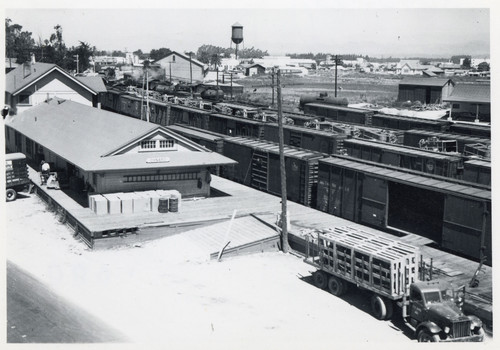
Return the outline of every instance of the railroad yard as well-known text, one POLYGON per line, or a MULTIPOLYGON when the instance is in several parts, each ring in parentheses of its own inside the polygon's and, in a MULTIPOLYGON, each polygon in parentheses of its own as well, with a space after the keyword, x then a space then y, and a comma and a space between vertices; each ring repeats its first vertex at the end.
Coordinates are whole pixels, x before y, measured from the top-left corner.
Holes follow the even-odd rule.
MULTIPOLYGON (((265 349, 324 349, 344 344, 351 346, 411 346, 420 342, 483 342, 493 348, 495 243, 493 219, 490 59, 465 55, 448 58, 388 59, 359 55, 303 54, 271 55, 253 47, 244 49, 238 61, 238 47, 243 41, 243 26, 237 22, 231 27, 231 49, 202 44, 198 52, 151 49, 151 53, 113 51, 110 55, 84 55, 91 46, 80 40, 80 47, 65 48, 60 25, 44 45, 36 48, 30 34, 7 18, 8 53, 20 60, 9 58, 3 114, 5 133, 6 201, 5 205, 6 297, 6 339, 9 344, 106 343, 118 346, 167 344, 172 348, 265 349), (15 45, 24 35, 28 39, 23 52, 15 45), (68 69, 75 57, 76 71, 68 69)), ((485 13, 470 11, 483 20, 485 13)), ((457 19, 465 14, 455 9, 457 19)))

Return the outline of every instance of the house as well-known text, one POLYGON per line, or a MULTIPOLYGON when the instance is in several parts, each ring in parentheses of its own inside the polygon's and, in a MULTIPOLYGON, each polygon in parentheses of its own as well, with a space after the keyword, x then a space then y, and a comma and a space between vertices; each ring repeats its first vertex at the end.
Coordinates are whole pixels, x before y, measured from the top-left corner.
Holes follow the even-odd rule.
POLYGON ((428 71, 429 70, 438 75, 444 72, 440 69, 431 65, 422 65, 419 60, 401 60, 396 66, 396 74, 405 75, 422 75, 424 71, 428 71))
POLYGON ((165 78, 168 80, 189 82, 190 83, 198 83, 202 82, 209 68, 206 65, 199 61, 186 55, 173 51, 165 57, 154 62, 154 64, 160 65, 165 71, 165 78))
POLYGON ((433 78, 406 78, 399 83, 398 94, 398 101, 419 101, 428 104, 438 104, 442 103, 444 99, 448 97, 453 90, 455 84, 451 79, 433 78))
POLYGON ((249 76, 265 74, 266 69, 265 68, 263 65, 256 63, 252 63, 254 64, 243 65, 244 73, 245 71, 245 76, 249 76))
POLYGON ((210 192, 210 167, 236 163, 217 153, 210 151, 162 126, 84 105, 70 100, 51 99, 16 116, 6 119, 6 148, 11 152, 22 152, 30 159, 38 162, 42 159, 53 164, 53 168, 70 179, 69 184, 77 183, 90 185, 94 193, 108 193, 155 190, 159 189, 178 190, 183 197, 208 196, 210 192))
POLYGON ((473 119, 476 121, 490 122, 491 109, 490 84, 457 84, 451 94, 442 100, 451 104, 450 114, 449 119, 473 119))
POLYGON ((56 97, 74 101, 89 106, 100 108, 101 94, 105 93, 106 89, 101 77, 97 76, 91 77, 74 77, 55 64, 36 62, 28 62, 21 65, 8 73, 6 77, 5 101, 10 107, 9 113, 12 115, 18 114, 51 98, 56 97))

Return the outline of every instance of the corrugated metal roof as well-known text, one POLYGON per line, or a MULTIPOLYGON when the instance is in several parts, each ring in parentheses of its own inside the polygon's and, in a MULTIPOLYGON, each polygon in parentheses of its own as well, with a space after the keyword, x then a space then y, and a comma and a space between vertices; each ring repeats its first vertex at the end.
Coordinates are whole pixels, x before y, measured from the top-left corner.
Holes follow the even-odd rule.
POLYGON ((428 78, 406 78, 408 79, 404 79, 398 84, 401 85, 424 86, 442 87, 450 82, 452 83, 454 82, 450 79, 428 78))
POLYGON ((69 101, 58 102, 52 99, 49 103, 42 103, 6 121, 6 125, 18 131, 56 154, 86 171, 116 170, 131 169, 177 167, 204 165, 231 164, 235 162, 221 155, 207 151, 202 147, 187 139, 158 125, 69 101), (142 137, 156 130, 160 130, 168 134, 193 151, 147 152, 135 154, 104 156, 131 143, 136 142, 142 137), (168 163, 146 163, 147 158, 156 157, 169 157, 168 163), (188 157, 185 152, 190 152, 188 157))
MULTIPOLYGON (((276 143, 264 141, 249 139, 241 137, 227 137, 224 141, 230 142, 260 150, 275 154, 279 154, 279 145, 276 143)), ((284 148, 284 152, 285 156, 290 157, 301 159, 321 158, 324 156, 320 153, 306 150, 285 145, 284 148)))
POLYGON ((372 148, 391 151, 392 152, 399 153, 408 154, 421 157, 437 159, 441 160, 446 159, 456 160, 460 159, 459 157, 447 155, 445 154, 420 150, 419 149, 402 146, 386 143, 380 143, 359 139, 347 139, 343 141, 345 145, 353 144, 354 145, 366 146, 372 148))
POLYGON ((491 103, 490 90, 490 84, 460 84, 456 85, 451 94, 447 97, 443 99, 444 101, 455 102, 487 103, 487 104, 491 103))
MULTIPOLYGON (((92 86, 87 85, 86 83, 75 78, 56 65, 47 63, 35 62, 37 63, 24 64, 9 72, 6 76, 6 93, 15 94, 23 90, 51 72, 56 71, 66 76, 80 85, 82 85, 87 89, 95 94, 101 91, 94 90, 92 86)), ((91 85, 97 85, 94 81, 91 85)))
POLYGON ((385 178, 395 182, 409 183, 416 187, 431 188, 445 192, 452 192, 456 194, 478 198, 482 200, 491 200, 491 191, 479 188, 475 188, 457 183, 449 182, 442 180, 434 180, 435 182, 425 184, 429 179, 428 177, 396 171, 391 171, 389 174, 386 169, 371 165, 363 164, 353 161, 331 157, 318 160, 321 163, 325 163, 329 165, 338 166, 359 171, 368 174, 385 178))

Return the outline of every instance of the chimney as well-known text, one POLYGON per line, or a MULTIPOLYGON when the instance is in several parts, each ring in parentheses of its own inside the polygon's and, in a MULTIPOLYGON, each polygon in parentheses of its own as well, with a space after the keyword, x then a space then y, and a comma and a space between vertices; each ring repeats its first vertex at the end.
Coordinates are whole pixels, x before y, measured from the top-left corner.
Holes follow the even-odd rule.
POLYGON ((31 62, 32 64, 36 63, 36 61, 34 53, 31 53, 31 62))

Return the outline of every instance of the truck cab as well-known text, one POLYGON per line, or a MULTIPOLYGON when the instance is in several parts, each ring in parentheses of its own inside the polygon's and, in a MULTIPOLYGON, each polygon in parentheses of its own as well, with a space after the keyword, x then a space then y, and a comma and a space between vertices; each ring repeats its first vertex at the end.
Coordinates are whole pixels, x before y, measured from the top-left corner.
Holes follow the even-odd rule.
POLYGON ((409 300, 407 313, 410 326, 414 328, 419 342, 466 341, 482 341, 484 337, 484 333, 481 320, 475 316, 465 316, 461 309, 461 305, 464 296, 462 291, 452 289, 451 285, 442 281, 424 281, 420 282, 416 282, 410 285, 409 300))

